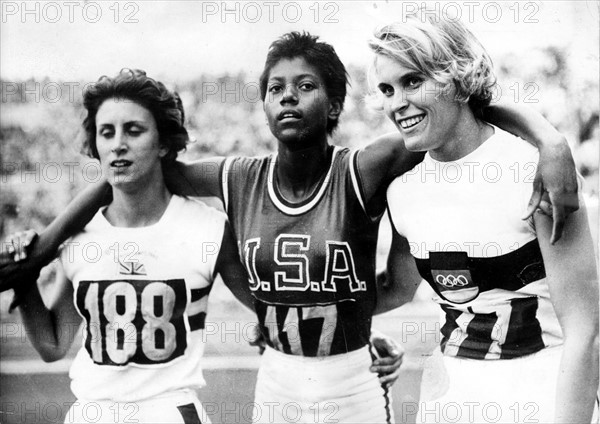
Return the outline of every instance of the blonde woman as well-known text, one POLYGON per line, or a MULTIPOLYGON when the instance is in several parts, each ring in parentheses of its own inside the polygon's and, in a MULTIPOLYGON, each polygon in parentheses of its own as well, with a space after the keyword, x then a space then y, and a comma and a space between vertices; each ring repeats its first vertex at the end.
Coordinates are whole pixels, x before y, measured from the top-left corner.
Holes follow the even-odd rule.
POLYGON ((566 220, 562 239, 551 244, 552 219, 540 212, 523 221, 528 202, 530 184, 523 178, 515 178, 514 169, 538 162, 539 152, 525 141, 481 120, 481 109, 489 104, 495 81, 491 60, 482 45, 462 23, 426 12, 378 28, 370 44, 374 57, 375 78, 384 112, 397 127, 409 151, 426 152, 424 161, 408 174, 395 180, 387 190, 389 211, 395 234, 388 263, 389 298, 411 298, 419 273, 436 292, 443 318, 440 348, 424 374, 418 418, 425 423, 455 419, 461 422, 524 422, 582 423, 591 421, 598 387, 598 286, 593 247, 584 206, 566 220))

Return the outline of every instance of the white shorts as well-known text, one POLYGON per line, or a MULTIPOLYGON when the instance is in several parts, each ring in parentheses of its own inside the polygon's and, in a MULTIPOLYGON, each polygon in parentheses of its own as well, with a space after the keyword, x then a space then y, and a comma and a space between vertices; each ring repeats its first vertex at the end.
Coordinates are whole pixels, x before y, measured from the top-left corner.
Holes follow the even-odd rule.
POLYGON ((478 360, 444 356, 438 348, 425 364, 421 389, 421 397, 416 418, 417 423, 464 422, 489 423, 522 423, 526 422, 549 423, 554 422, 555 400, 559 368, 562 352, 562 347, 544 349, 534 354, 519 358, 504 360, 478 360))
POLYGON ((65 423, 74 424, 101 423, 101 424, 148 423, 175 424, 211 424, 200 402, 193 391, 183 390, 176 392, 170 393, 141 401, 129 402, 86 400, 78 399, 70 408, 65 418, 65 423))
POLYGON ((365 347, 349 353, 324 357, 305 357, 285 354, 268 347, 263 354, 257 378, 253 419, 254 423, 368 423, 393 423, 393 413, 391 407, 391 394, 379 384, 377 375, 369 371, 372 360, 367 345, 365 347))

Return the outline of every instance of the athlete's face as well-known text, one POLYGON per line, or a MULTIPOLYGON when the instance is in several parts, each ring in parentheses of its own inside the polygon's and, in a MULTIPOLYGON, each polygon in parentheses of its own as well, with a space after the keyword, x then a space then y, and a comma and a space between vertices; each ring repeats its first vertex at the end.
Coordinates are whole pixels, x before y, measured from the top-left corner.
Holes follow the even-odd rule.
POLYGON ((162 178, 161 158, 167 153, 166 149, 160 145, 156 122, 151 112, 147 109, 134 101, 123 99, 112 98, 103 102, 96 115, 96 145, 104 175, 106 175, 109 182, 113 187, 133 187, 137 184, 147 182, 152 178, 162 178))
POLYGON ((267 93, 264 102, 264 108, 271 131, 279 141, 291 147, 303 148, 312 142, 316 142, 327 139, 327 125, 328 119, 337 119, 341 109, 339 101, 328 97, 325 84, 316 68, 311 65, 302 57, 298 57, 291 59, 282 59, 271 69, 267 83, 267 93))
POLYGON ((404 138, 407 149, 411 151, 426 151, 443 149, 444 143, 458 122, 461 110, 461 104, 452 99, 454 91, 444 92, 440 84, 418 72, 404 67, 397 60, 379 54, 376 59, 376 75, 378 88, 383 95, 385 113, 394 123, 404 138))

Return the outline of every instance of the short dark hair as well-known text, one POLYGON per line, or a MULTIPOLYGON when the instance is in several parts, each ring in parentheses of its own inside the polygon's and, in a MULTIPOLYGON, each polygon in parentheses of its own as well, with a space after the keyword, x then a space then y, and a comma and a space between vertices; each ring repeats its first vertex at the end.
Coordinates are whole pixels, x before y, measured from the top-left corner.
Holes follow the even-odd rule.
POLYGON ((116 77, 112 78, 105 76, 100 77, 98 81, 86 89, 83 95, 83 104, 88 113, 82 124, 85 132, 82 152, 91 157, 99 159, 96 143, 96 117, 98 110, 104 101, 112 98, 125 99, 138 103, 149 110, 155 119, 161 145, 167 148, 168 152, 162 159, 163 166, 174 162, 179 151, 184 150, 189 138, 187 131, 184 125, 185 116, 182 103, 178 94, 167 89, 164 84, 148 77, 144 71, 136 69, 122 69, 116 77))
MULTIPOLYGON (((280 60, 300 57, 317 69, 325 84, 326 92, 329 98, 338 98, 342 110, 346 95, 346 87, 349 83, 346 69, 332 46, 325 42, 319 41, 319 37, 306 32, 301 33, 294 31, 283 35, 270 45, 265 65, 260 78, 260 88, 263 101, 265 100, 267 92, 267 84, 271 70, 280 60)), ((338 125, 338 119, 328 119, 327 131, 330 135, 338 125)))

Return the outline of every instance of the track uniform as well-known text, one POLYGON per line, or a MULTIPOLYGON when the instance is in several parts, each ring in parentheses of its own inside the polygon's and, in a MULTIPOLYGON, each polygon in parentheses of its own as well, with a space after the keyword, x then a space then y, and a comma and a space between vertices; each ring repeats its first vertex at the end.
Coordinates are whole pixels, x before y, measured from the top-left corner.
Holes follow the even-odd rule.
POLYGON ((532 220, 524 221, 520 218, 526 209, 538 160, 538 151, 527 143, 495 127, 495 134, 473 152, 457 161, 439 162, 427 155, 420 165, 391 184, 387 194, 390 216, 396 230, 407 238, 420 273, 438 295, 436 299, 442 308, 441 349, 434 354, 424 372, 418 421, 426 422, 552 422, 558 370, 561 354, 562 332, 550 299, 543 261, 532 220))
POLYGON ((191 423, 208 422, 193 389, 204 386, 201 364, 205 341, 204 328, 208 295, 211 288, 226 218, 223 214, 201 203, 173 195, 164 214, 156 224, 140 228, 113 227, 99 211, 83 231, 64 245, 60 260, 67 278, 74 284, 74 304, 84 320, 83 342, 70 370, 71 388, 78 400, 67 415, 66 422, 132 422, 191 423))
POLYGON ((259 158, 229 158, 222 166, 222 180, 225 205, 232 229, 237 238, 240 255, 248 271, 261 331, 268 344, 259 372, 256 390, 255 422, 319 422, 335 420, 339 422, 386 422, 389 418, 389 400, 376 375, 368 371, 372 360, 368 349, 371 321, 376 299, 374 267, 378 224, 365 213, 355 152, 332 146, 330 168, 313 195, 300 204, 289 203, 279 192, 276 177, 276 155, 259 158))

